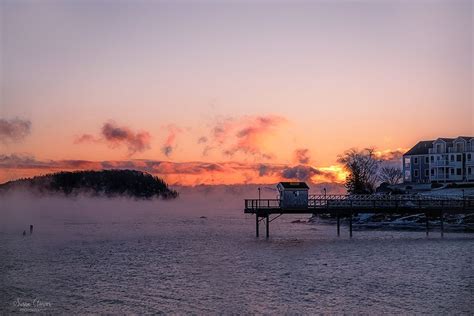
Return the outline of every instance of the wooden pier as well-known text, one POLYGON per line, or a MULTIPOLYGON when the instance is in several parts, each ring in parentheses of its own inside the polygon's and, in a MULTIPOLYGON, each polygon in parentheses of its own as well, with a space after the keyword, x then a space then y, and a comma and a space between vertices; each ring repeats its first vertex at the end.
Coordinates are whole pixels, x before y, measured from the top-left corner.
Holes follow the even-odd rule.
POLYGON ((340 236, 340 218, 349 218, 349 226, 350 238, 353 233, 352 227, 353 221, 353 215, 357 213, 398 214, 410 215, 425 214, 426 218, 426 234, 429 234, 429 218, 439 218, 441 226, 441 236, 444 236, 444 216, 450 214, 463 214, 474 213, 474 198, 470 197, 425 196, 421 195, 310 195, 308 199, 308 203, 306 207, 281 207, 281 201, 278 199, 246 199, 245 204, 244 213, 249 214, 255 214, 256 218, 256 236, 259 237, 259 226, 261 221, 265 221, 266 231, 266 237, 269 238, 269 230, 270 222, 284 214, 329 214, 337 219, 337 235, 340 236), (271 215, 276 215, 272 219, 271 215))

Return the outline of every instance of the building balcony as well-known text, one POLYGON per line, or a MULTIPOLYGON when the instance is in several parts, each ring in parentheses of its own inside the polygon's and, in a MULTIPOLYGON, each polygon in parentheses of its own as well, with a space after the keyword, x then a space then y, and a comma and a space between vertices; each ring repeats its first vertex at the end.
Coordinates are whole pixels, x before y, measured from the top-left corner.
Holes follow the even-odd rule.
POLYGON ((455 168, 462 168, 463 164, 462 161, 458 161, 442 160, 437 160, 439 161, 432 162, 430 163, 430 167, 431 169, 436 168, 442 168, 446 167, 455 168))
POLYGON ((449 153, 463 153, 467 150, 464 150, 467 148, 459 148, 453 147, 449 147, 448 150, 449 153))
POLYGON ((462 161, 451 161, 448 163, 448 167, 457 168, 462 168, 463 166, 463 165, 462 161))
POLYGON ((439 151, 435 148, 430 148, 428 149, 429 154, 444 154, 447 152, 442 150, 439 151))
POLYGON ((430 178, 432 180, 436 180, 443 179, 441 180, 449 179, 450 174, 438 173, 440 174, 431 175, 430 178))
POLYGON ((430 168, 439 167, 449 167, 449 161, 447 160, 435 160, 434 162, 430 162, 430 168))

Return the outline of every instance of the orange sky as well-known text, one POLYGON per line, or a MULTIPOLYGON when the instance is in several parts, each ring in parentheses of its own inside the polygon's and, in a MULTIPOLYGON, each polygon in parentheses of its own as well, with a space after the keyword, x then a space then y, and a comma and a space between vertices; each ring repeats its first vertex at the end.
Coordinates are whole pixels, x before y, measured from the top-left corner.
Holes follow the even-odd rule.
POLYGON ((60 170, 115 168, 136 168, 162 176, 171 183, 190 185, 200 184, 271 183, 284 179, 303 179, 315 182, 344 180, 344 175, 337 163, 337 156, 348 148, 373 146, 385 154, 396 153, 395 157, 419 140, 474 134, 472 81, 473 63, 472 1, 441 2, 377 1, 318 1, 302 3, 279 1, 221 3, 204 1, 182 2, 109 2, 12 1, 0 3, 0 181, 60 170))

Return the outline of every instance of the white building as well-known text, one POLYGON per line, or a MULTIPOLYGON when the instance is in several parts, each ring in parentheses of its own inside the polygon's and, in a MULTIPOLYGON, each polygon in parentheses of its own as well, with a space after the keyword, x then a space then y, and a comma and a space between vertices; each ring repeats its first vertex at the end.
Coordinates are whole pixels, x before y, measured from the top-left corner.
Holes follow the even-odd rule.
POLYGON ((474 182, 474 137, 460 136, 456 138, 439 138, 433 141, 424 141, 420 142, 403 156, 404 181, 414 183, 428 182, 474 182))

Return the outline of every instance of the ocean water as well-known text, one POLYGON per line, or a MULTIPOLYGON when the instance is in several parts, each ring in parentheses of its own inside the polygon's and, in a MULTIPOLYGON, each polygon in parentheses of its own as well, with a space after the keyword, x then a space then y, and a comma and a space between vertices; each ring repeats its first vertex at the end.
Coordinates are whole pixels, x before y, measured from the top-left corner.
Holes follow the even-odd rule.
POLYGON ((335 314, 400 314, 474 314, 474 234, 448 233, 442 239, 437 231, 426 237, 424 232, 394 231, 355 231, 351 240, 344 225, 341 237, 337 238, 335 225, 292 223, 296 219, 306 220, 308 216, 282 216, 271 223, 270 239, 255 238, 255 218, 242 213, 241 197, 186 197, 170 202, 83 198, 71 199, 15 196, 3 199, 0 210, 0 311, 4 313, 17 312, 70 313, 156 313, 229 314, 233 313, 306 314, 322 313, 335 314), (28 225, 35 224, 33 234, 29 236, 28 225))

